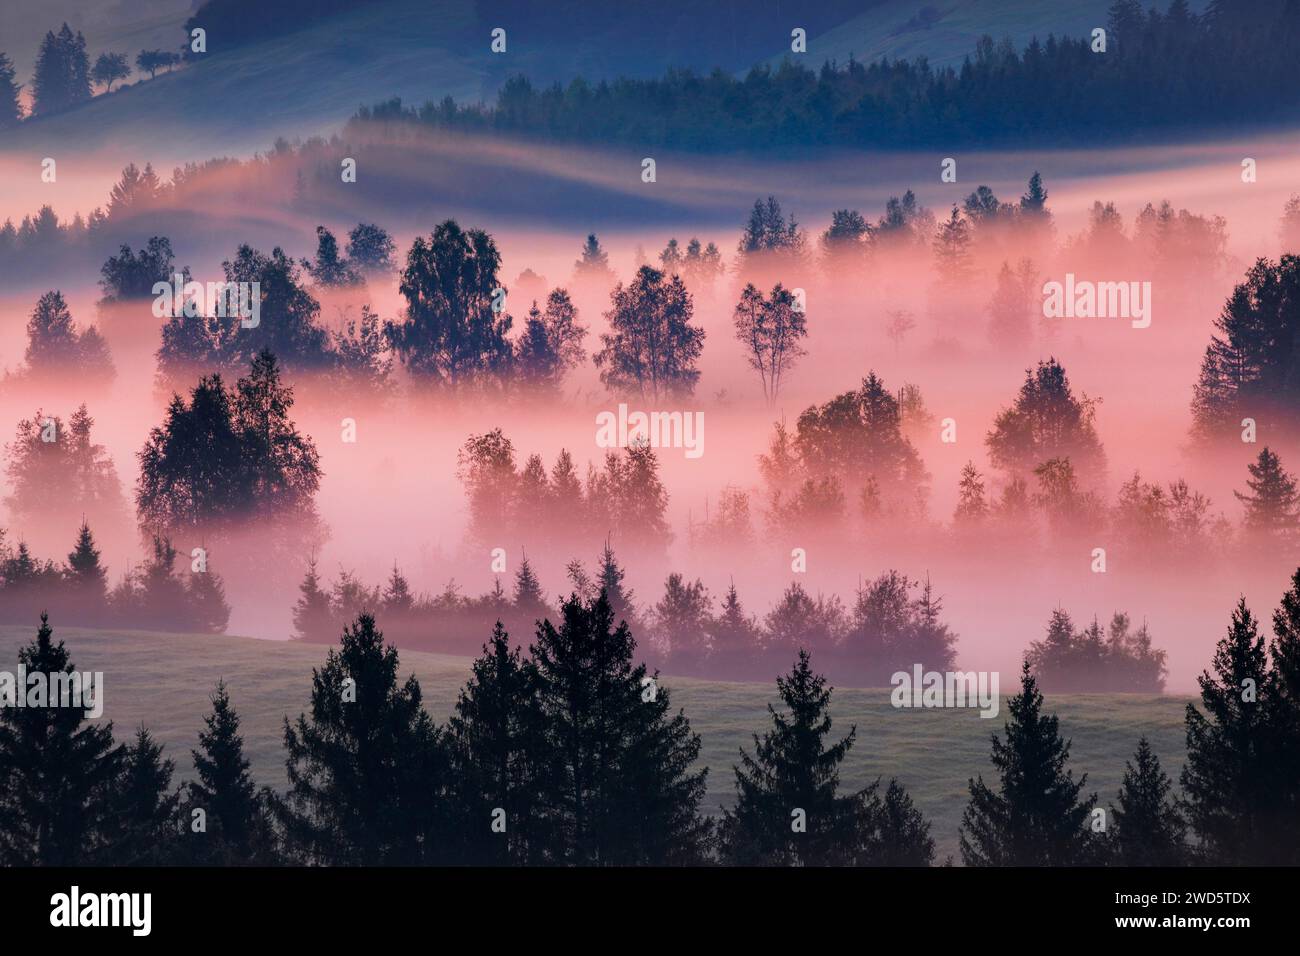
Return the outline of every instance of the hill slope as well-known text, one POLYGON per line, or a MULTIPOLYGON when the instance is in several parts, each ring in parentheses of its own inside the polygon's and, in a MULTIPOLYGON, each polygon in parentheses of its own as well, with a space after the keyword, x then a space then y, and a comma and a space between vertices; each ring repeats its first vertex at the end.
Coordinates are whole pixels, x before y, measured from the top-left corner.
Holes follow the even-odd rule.
MULTIPOLYGON (((312 669, 323 660, 327 648, 231 637, 56 629, 54 638, 65 640, 77 669, 104 672, 106 719, 111 719, 120 738, 144 722, 166 746, 182 778, 191 776, 190 754, 217 679, 224 677, 241 718, 246 748, 258 783, 284 787, 282 717, 297 714, 308 705, 312 669)), ((988 721, 969 710, 903 711, 890 707, 887 690, 838 689, 832 702, 836 736, 856 723, 859 739, 843 766, 842 783, 860 787, 879 777, 898 776, 932 823, 939 859, 957 854, 957 835, 970 776, 992 773, 988 758, 990 732, 1001 732, 1007 709, 988 721)), ((1048 706, 1060 716, 1063 735, 1073 738, 1072 763, 1076 775, 1088 772, 1088 791, 1098 791, 1102 805, 1114 800, 1124 766, 1141 734, 1146 734, 1170 775, 1175 777, 1184 755, 1183 722, 1186 698, 1119 695, 1061 695, 1048 698, 1048 706)), ((703 741, 702 761, 710 768, 705 810, 712 813, 733 800, 733 766, 739 746, 751 747, 751 734, 766 729, 766 706, 776 686, 665 678, 674 706, 682 707, 703 741)), ((469 671, 469 660, 441 655, 402 651, 401 675, 414 672, 421 682, 427 706, 437 719, 445 720, 469 671)), ((34 628, 0 627, 0 669, 15 670, 17 648, 31 640, 34 628)), ((1003 675, 1003 692, 1014 691, 1009 675, 1003 675)))

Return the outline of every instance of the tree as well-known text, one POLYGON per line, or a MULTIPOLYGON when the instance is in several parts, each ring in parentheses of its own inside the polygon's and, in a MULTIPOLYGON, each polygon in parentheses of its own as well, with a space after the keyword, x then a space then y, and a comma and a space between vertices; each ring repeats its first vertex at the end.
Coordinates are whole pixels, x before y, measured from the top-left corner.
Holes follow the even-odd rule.
POLYGON ((126 79, 131 73, 126 54, 105 52, 99 55, 92 70, 91 77, 95 82, 105 85, 106 92, 110 92, 114 81, 126 79))
POLYGON ((349 232, 346 252, 349 264, 363 275, 386 275, 394 271, 393 255, 397 247, 388 232, 375 224, 360 223, 349 232))
MULTIPOLYGON (((163 193, 163 187, 151 164, 147 163, 143 171, 130 162, 123 170, 121 178, 110 191, 107 215, 110 219, 117 219, 147 210, 156 203, 163 193)), ((170 275, 163 278, 170 279, 170 275)))
POLYGON ((303 260, 303 266, 307 271, 320 285, 328 287, 340 287, 357 285, 361 281, 361 277, 352 267, 350 263, 340 258, 337 240, 331 231, 319 224, 316 228, 318 247, 315 261, 303 260))
POLYGON ((1088 776, 1084 774, 1076 783, 1072 771, 1066 770, 1071 744, 1059 737, 1057 716, 1042 713, 1043 699, 1027 662, 1023 665, 1021 693, 1010 699, 1005 742, 993 733, 991 760, 1001 779, 997 790, 990 789, 980 778, 968 781, 971 798, 963 814, 960 843, 963 862, 968 866, 1066 866, 1087 864, 1095 859, 1095 841, 1089 828, 1096 795, 1080 798, 1088 776))
POLYGON ((710 654, 709 629, 712 600, 700 579, 690 583, 679 573, 673 572, 666 578, 664 595, 653 608, 654 620, 659 638, 675 668, 674 672, 699 672, 710 654))
POLYGON ((953 515, 953 523, 955 528, 968 528, 975 527, 982 523, 989 515, 989 506, 985 491, 985 485, 981 475, 972 462, 968 461, 962 470, 959 485, 959 499, 953 515))
POLYGON ((1234 492, 1235 496, 1245 507, 1244 525, 1247 531, 1253 535, 1290 543, 1300 531, 1300 495, 1297 491, 1297 481, 1282 465, 1277 454, 1266 446, 1260 453, 1256 461, 1247 466, 1251 477, 1247 479, 1248 493, 1234 492))
POLYGON ((94 539, 89 527, 83 518, 75 548, 68 556, 64 577, 68 586, 67 609, 70 619, 86 623, 95 623, 102 621, 107 605, 106 569, 100 564, 100 552, 95 546, 94 539))
POLYGON ((935 237, 933 251, 936 270, 941 284, 950 288, 960 288, 970 279, 974 269, 971 250, 971 225, 954 203, 948 220, 943 223, 935 237))
POLYGON ((1077 475, 1087 486, 1098 480, 1105 468, 1105 456, 1094 424, 1095 400, 1074 398, 1064 367, 1053 357, 1026 371, 1025 380, 1013 405, 1001 411, 985 440, 993 465, 1013 475, 1024 475, 1049 459, 1069 458, 1077 475))
POLYGON ((1287 434, 1295 434, 1299 425, 1295 410, 1300 404, 1300 388, 1297 384, 1297 361, 1289 345, 1300 326, 1300 255, 1283 254, 1277 262, 1259 258, 1228 298, 1214 324, 1215 331, 1205 352, 1192 400, 1192 437, 1200 444, 1238 440, 1245 418, 1253 419, 1261 430, 1271 425, 1287 434))
POLYGON ((775 403, 784 373, 793 367, 798 358, 806 354, 800 342, 807 336, 806 319, 792 292, 778 283, 767 298, 751 283, 746 285, 732 316, 737 339, 745 346, 750 366, 759 373, 765 399, 770 406, 775 403))
POLYGON ((546 728, 545 760, 551 775, 544 799, 557 829, 547 857, 553 862, 583 865, 675 865, 701 862, 708 848, 710 824, 698 813, 705 791, 707 769, 693 770, 702 745, 681 710, 671 715, 669 693, 642 664, 634 666, 635 641, 625 621, 615 626, 614 612, 604 591, 586 603, 575 594, 562 604, 558 628, 546 619, 540 623, 531 652, 537 673, 536 696, 546 728))
POLYGON ((1119 807, 1112 805, 1109 812, 1113 822, 1111 833, 1111 849, 1117 864, 1124 866, 1181 866, 1187 858, 1186 825, 1181 809, 1170 796, 1172 782, 1164 772, 1146 737, 1141 736, 1134 757, 1136 764, 1127 760, 1118 798, 1119 807))
POLYGON ((460 693, 448 730, 457 807, 463 818, 457 830, 462 836, 468 864, 538 864, 556 841, 545 797, 552 769, 546 761, 546 740, 541 707, 536 695, 537 675, 534 664, 509 646, 509 637, 498 621, 490 641, 472 665, 472 676, 460 693))
MULTIPOLYGON (((102 266, 100 284, 104 294, 104 302, 110 302, 151 297, 155 283, 172 283, 175 272, 173 265, 174 257, 168 237, 150 237, 137 256, 129 245, 123 244, 117 256, 110 256, 102 266)), ((186 283, 191 278, 187 267, 179 272, 186 283)))
POLYGON ((212 701, 212 711, 203 718, 205 729, 199 732, 199 748, 191 751, 197 779, 188 784, 187 816, 192 822, 194 810, 204 810, 206 831, 194 832, 192 825, 187 840, 198 861, 225 865, 274 861, 267 796, 256 791, 243 748, 243 739, 239 732, 240 718, 232 705, 225 682, 219 680, 212 701))
POLYGON ((174 394, 163 425, 154 428, 138 456, 142 470, 135 495, 140 526, 156 530, 184 528, 197 529, 209 523, 223 524, 257 516, 316 524, 314 497, 320 482, 319 454, 310 438, 299 433, 289 413, 294 402, 292 388, 281 383, 278 362, 273 354, 264 351, 255 359, 247 377, 239 379, 234 390, 226 389, 219 374, 202 378, 192 392, 189 402, 174 394))
POLYGON ((512 602, 515 612, 524 619, 535 623, 550 612, 550 608, 526 554, 522 559, 515 578, 512 598, 512 602))
POLYGON ((120 775, 111 798, 114 829, 103 857, 105 862, 121 866, 154 865, 172 863, 177 835, 176 818, 179 796, 170 789, 175 762, 162 756, 163 747, 155 741, 150 733, 142 725, 137 732, 133 743, 125 748, 120 775))
MULTIPOLYGON (((0 861, 9 866, 72 866, 92 862, 112 838, 111 799, 126 757, 126 747, 114 744, 111 722, 88 724, 84 708, 64 705, 48 696, 42 705, 29 694, 26 707, 0 707, 0 861)), ((19 662, 29 674, 72 675, 75 671, 63 642, 53 643, 47 615, 42 612, 40 629, 32 642, 19 650, 19 662)), ((12 683, 6 695, 15 692, 12 683)))
POLYGON ((1005 261, 998 274, 996 289, 988 307, 989 319, 988 334, 991 342, 998 347, 1021 348, 1032 342, 1031 306, 1036 278, 1032 263, 1027 259, 1022 259, 1018 269, 1014 272, 1005 261))
POLYGON ((15 82, 16 73, 11 60, 2 52, 0 52, 0 129, 15 127, 22 118, 22 109, 20 97, 21 85, 15 82))
POLYGON ((557 394, 565 374, 583 362, 586 356, 582 344, 588 330, 577 322, 577 311, 565 289, 555 289, 547 298, 545 312, 539 310, 535 301, 529 312, 522 335, 515 348, 515 380, 526 391, 553 395, 557 394))
POLYGON ((848 865, 862 862, 870 829, 875 786, 841 796, 839 792, 839 767, 856 739, 856 726, 840 741, 827 744, 833 721, 827 712, 832 693, 823 676, 811 672, 809 652, 801 648, 791 673, 777 679, 777 690, 787 711, 781 713, 769 703, 768 710, 774 726, 761 737, 755 734, 753 756, 740 748, 740 764, 735 767, 736 805, 724 811, 719 833, 722 860, 735 865, 848 865))
POLYGON ((157 49, 141 50, 137 56, 135 62, 137 69, 150 74, 150 80, 155 79, 157 71, 165 66, 172 65, 169 52, 157 49))
POLYGON ((1227 635, 1219 640, 1213 660, 1214 675, 1205 670, 1199 677, 1201 709, 1189 702, 1185 716, 1187 756, 1181 775, 1187 818, 1207 862, 1219 865, 1263 865, 1284 860, 1295 851, 1279 844, 1277 824, 1283 825, 1276 802, 1281 795, 1271 785, 1277 775, 1265 704, 1273 694, 1274 682, 1268 672, 1263 638, 1258 633, 1258 624, 1242 597, 1234 609, 1227 635))
POLYGON ((510 520, 515 511, 514 499, 517 480, 514 445, 498 428, 484 434, 469 437, 458 454, 458 476, 465 488, 470 512, 469 533, 472 538, 483 543, 497 540, 510 530, 510 520))
POLYGON ((806 256, 806 236, 792 214, 788 219, 784 216, 780 204, 772 195, 766 201, 756 200, 744 229, 739 247, 742 268, 751 266, 768 259, 780 259, 792 264, 798 264, 806 256))
POLYGON ((32 115, 43 115, 63 110, 91 98, 90 71, 85 41, 81 33, 74 35, 65 21, 58 34, 47 32, 39 51, 32 84, 33 102, 32 115))
POLYGON ((1277 846, 1291 848, 1286 863, 1293 865, 1300 859, 1300 780, 1300 568, 1292 576, 1290 584, 1273 616, 1274 639, 1269 648, 1274 686, 1268 700, 1268 720, 1271 730, 1272 766, 1277 775, 1272 787, 1278 809, 1273 824, 1278 835, 1277 846))
POLYGON ((302 713, 295 723, 285 719, 284 733, 289 792, 276 809, 293 859, 325 865, 410 865, 445 859, 445 745, 442 732, 423 709, 421 687, 413 675, 399 686, 397 650, 384 642, 371 614, 362 614, 344 630, 340 648, 330 650, 323 666, 313 670, 310 717, 302 713))
POLYGON ((330 607, 329 594, 321 588, 314 554, 309 560, 307 571, 299 587, 300 595, 293 609, 294 638, 298 640, 311 641, 320 641, 333 633, 334 625, 330 607))
POLYGON ((504 372, 512 355, 506 335, 512 323, 509 314, 499 310, 498 279, 501 258, 493 239, 483 230, 463 231, 454 219, 437 226, 428 240, 418 236, 410 248, 399 288, 408 303, 404 320, 385 327, 396 354, 412 374, 435 385, 456 386, 504 372))
POLYGON ((201 633, 224 633, 228 622, 231 609, 226 599, 222 578, 206 567, 202 570, 192 570, 186 585, 187 613, 187 629, 201 633))
POLYGON ((761 633, 755 619, 745 612, 733 581, 722 604, 721 612, 709 625, 711 659, 722 672, 738 676, 747 676, 749 667, 757 662, 760 650, 761 633))
POLYGON ((33 416, 18 423, 14 441, 5 447, 10 493, 4 501, 13 519, 28 521, 54 521, 76 510, 100 523, 116 524, 126 515, 120 482, 112 459, 103 445, 95 443, 92 437, 93 420, 84 404, 74 412, 66 426, 60 417, 50 415, 38 409, 33 416))
POLYGON ((42 295, 32 313, 27 326, 28 342, 25 354, 26 373, 31 376, 49 377, 58 374, 72 374, 82 378, 101 381, 113 377, 113 368, 106 343, 94 327, 79 331, 74 324, 70 311, 61 292, 54 290, 42 295))
POLYGON ((612 392, 637 394, 656 403, 663 399, 683 397, 692 395, 700 375, 696 363, 703 349, 704 330, 691 324, 693 313, 692 298, 680 276, 670 277, 648 266, 643 266, 629 285, 617 284, 611 295, 612 309, 604 315, 612 331, 601 335, 602 349, 593 357, 602 381, 612 392))
POLYGON ((614 274, 609 265, 608 254, 601 246, 595 234, 589 234, 584 244, 580 259, 574 263, 575 277, 580 280, 596 280, 610 282, 614 281, 614 274))

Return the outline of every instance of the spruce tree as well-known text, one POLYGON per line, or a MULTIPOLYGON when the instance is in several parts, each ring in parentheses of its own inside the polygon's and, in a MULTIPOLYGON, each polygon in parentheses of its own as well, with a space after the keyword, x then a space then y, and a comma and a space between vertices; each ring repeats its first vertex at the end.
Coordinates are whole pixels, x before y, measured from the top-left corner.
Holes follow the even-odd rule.
POLYGON ((189 629, 201 633, 224 633, 231 609, 226 599, 222 578, 210 569, 191 572, 185 589, 188 607, 189 629))
POLYGON ((414 603, 414 598, 410 590, 408 582, 394 561, 392 572, 383 594, 382 603, 382 609, 387 614, 400 615, 410 613, 414 603))
POLYGON ((107 606, 106 570, 100 563, 100 554, 88 525, 83 518, 75 548, 68 556, 64 577, 68 585, 68 599, 69 609, 82 623, 100 623, 107 606))
MULTIPOLYGON (((125 759, 126 747, 114 744, 111 722, 88 724, 83 707, 59 706, 48 694, 43 705, 34 701, 29 689, 27 707, 7 706, 0 708, 0 863, 7 865, 71 866, 93 861, 105 848, 113 833, 111 810, 114 790, 125 759)), ((29 675, 71 674, 75 671, 63 642, 54 643, 47 617, 44 613, 35 639, 19 651, 19 661, 29 675)), ((17 688, 0 680, 0 694, 8 704, 17 688)))
POLYGON ((779 712, 769 702, 768 709, 774 726, 761 737, 754 735, 754 755, 740 749, 741 765, 735 766, 736 806, 724 810, 720 833, 720 852, 725 862, 738 865, 847 865, 863 860, 871 830, 875 786, 844 795, 839 794, 839 767, 855 740, 856 728, 851 726, 847 735, 835 743, 826 742, 833 724, 828 712, 831 693, 824 676, 812 673, 808 651, 801 649, 791 673, 777 679, 777 690, 787 711, 779 712))
POLYGON ((397 649, 385 644, 372 616, 364 613, 345 629, 339 649, 331 649, 322 668, 314 669, 310 716, 302 713, 294 723, 285 718, 286 767, 289 780, 289 794, 276 805, 291 855, 303 862, 330 865, 407 865, 438 861, 444 854, 444 744, 442 733, 423 708, 420 685, 413 675, 399 685, 397 649))
POLYGON ((871 802, 871 823, 864 861, 875 866, 929 866, 933 863, 935 843, 930 834, 931 826, 900 783, 891 777, 882 799, 871 802))
POLYGON ((522 559, 515 578, 512 601, 513 606, 518 615, 531 622, 536 621, 550 612, 539 582, 525 554, 522 559))
POLYGON ((162 756, 163 748, 143 726, 137 731, 133 744, 126 747, 121 774, 112 799, 112 837, 102 862, 127 866, 167 864, 173 862, 177 836, 176 824, 179 794, 169 791, 175 762, 162 756))
POLYGON ((205 729, 199 732, 199 748, 191 751, 197 779, 189 784, 187 802, 185 806, 187 841, 196 860, 226 864, 269 862, 274 855, 265 799, 255 790, 239 729, 240 720, 231 703, 224 681, 219 681, 212 702, 212 712, 204 718, 205 729), (205 830, 196 833, 192 826, 194 809, 204 810, 205 830))
POLYGON ((746 614, 733 581, 723 601, 721 610, 710 626, 711 660, 732 676, 745 676, 751 666, 756 663, 760 653, 761 634, 754 619, 746 614))
POLYGON ((509 636, 498 621, 492 637, 472 666, 472 677, 461 692, 448 726, 457 812, 461 817, 456 828, 463 842, 466 862, 474 865, 539 863, 551 841, 542 786, 548 770, 541 712, 535 693, 536 671, 532 663, 509 645, 509 636))
POLYGON ((1147 737, 1141 736, 1133 762, 1127 761, 1118 797, 1119 806, 1110 805, 1111 827, 1110 842, 1115 864, 1125 866, 1180 866, 1186 861, 1186 822, 1179 806, 1170 796, 1172 782, 1162 769, 1158 757, 1151 749, 1147 737))
POLYGON ((1247 465, 1250 477, 1247 481, 1249 493, 1233 492, 1245 509, 1244 525, 1247 531, 1254 534, 1293 542, 1300 527, 1300 495, 1297 491, 1297 481, 1282 465, 1277 454, 1265 446, 1254 463, 1247 465))
POLYGON ((698 810, 705 791, 706 769, 693 770, 702 745, 681 711, 671 715, 668 691, 641 665, 632 664, 636 643, 626 623, 616 623, 606 592, 586 603, 574 595, 562 605, 558 629, 548 620, 541 621, 532 650, 537 676, 536 694, 546 729, 545 763, 551 769, 544 797, 555 827, 547 855, 552 862, 585 865, 667 865, 700 862, 708 850, 709 826, 698 810))
POLYGON ((332 632, 333 626, 328 592, 321 588, 316 559, 314 555, 309 560, 307 571, 302 582, 299 586, 300 595, 293 609, 294 639, 306 641, 321 641, 332 632))
POLYGON ((1272 781, 1276 778, 1265 705, 1273 690, 1266 664, 1264 640, 1259 634, 1257 622, 1242 597, 1234 610, 1227 635, 1218 642, 1213 660, 1214 674, 1203 672, 1198 679, 1203 712, 1190 702, 1185 715, 1187 756, 1181 777, 1188 821, 1207 861, 1216 865, 1258 865, 1276 861, 1288 851, 1280 846, 1273 813, 1278 795, 1273 792, 1272 781))
POLYGON ((1055 866, 1087 864, 1096 860, 1096 842, 1088 825, 1097 796, 1080 797, 1087 778, 1086 773, 1076 782, 1067 768, 1070 744, 1059 736, 1057 716, 1042 713, 1043 698, 1027 661, 1023 664, 1021 692, 1009 701, 1010 719, 1005 725, 1006 741, 993 734, 991 760, 1001 779, 996 791, 987 786, 981 777, 968 781, 971 799, 963 815, 960 848, 966 866, 1055 866))
POLYGON ((22 118, 22 109, 19 97, 21 86, 15 82, 16 73, 11 60, 2 52, 0 52, 0 129, 16 126, 22 118))
POLYGON ((1273 764, 1277 774, 1274 790, 1277 806, 1278 846, 1289 848, 1286 865, 1300 865, 1300 569, 1296 570, 1273 618, 1274 639, 1269 647, 1273 679, 1272 691, 1267 702, 1273 764))

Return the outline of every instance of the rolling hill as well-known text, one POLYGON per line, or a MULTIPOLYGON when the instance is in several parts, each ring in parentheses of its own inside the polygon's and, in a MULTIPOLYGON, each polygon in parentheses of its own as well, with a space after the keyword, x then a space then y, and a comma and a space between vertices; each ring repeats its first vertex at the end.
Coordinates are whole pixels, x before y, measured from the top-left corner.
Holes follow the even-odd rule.
MULTIPOLYGON (((327 648, 235 637, 55 628, 55 638, 65 641, 77 668, 104 672, 105 718, 113 720, 120 739, 144 722, 165 746, 182 779, 191 776, 190 754, 217 679, 224 677, 241 718, 246 750, 257 782, 283 788, 282 720, 286 714, 295 716, 308 705, 312 668, 322 662, 327 648)), ((858 740, 843 766, 842 783, 861 787, 880 777, 898 776, 932 823, 938 859, 957 854, 957 836, 970 776, 992 774, 988 758, 990 732, 1001 733, 1006 716, 1005 703, 997 719, 982 719, 972 710, 898 710, 890 707, 887 690, 838 689, 833 699, 834 735, 844 734, 850 724, 857 724, 858 740)), ((1102 805, 1114 801, 1124 767, 1142 733, 1147 735, 1169 774, 1175 777, 1184 755, 1183 716, 1187 698, 1128 695, 1061 695, 1048 698, 1048 705, 1061 719, 1062 733, 1073 740, 1071 765, 1076 774, 1088 772, 1088 792, 1097 791, 1102 805)), ((733 798, 732 768, 739 746, 752 747, 751 734, 767 729, 766 703, 775 697, 775 685, 664 678, 675 705, 683 708, 703 743, 702 761, 710 768, 705 809, 712 814, 733 798)), ((414 672, 421 682, 427 707, 439 721, 446 718, 469 671, 468 659, 405 651, 401 653, 401 675, 414 672)), ((30 641, 35 628, 0 626, 0 669, 15 670, 17 648, 30 641)), ((1004 695, 1014 691, 1010 674, 1001 677, 1004 695)))

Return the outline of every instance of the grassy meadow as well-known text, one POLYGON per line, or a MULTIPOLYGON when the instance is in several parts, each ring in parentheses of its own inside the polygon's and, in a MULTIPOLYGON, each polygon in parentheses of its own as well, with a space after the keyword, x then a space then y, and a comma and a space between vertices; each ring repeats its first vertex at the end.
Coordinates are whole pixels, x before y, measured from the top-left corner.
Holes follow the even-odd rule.
MULTIPOLYGON (((223 636, 55 628, 55 639, 64 641, 77 668, 104 672, 104 719, 112 720, 121 740, 143 722, 165 746, 182 780, 191 776, 190 756, 216 681, 224 677, 241 718, 246 751, 259 784, 284 787, 282 728, 285 714, 296 715, 308 705, 312 668, 322 662, 326 647, 223 636)), ((861 786, 879 777, 898 776, 933 825, 938 860, 958 856, 957 842, 968 777, 990 773, 989 734, 1001 731, 1007 715, 1005 698, 1019 689, 1014 675, 1002 674, 1004 705, 996 719, 981 719, 977 710, 901 710, 890 707, 887 689, 836 689, 831 706, 837 736, 856 723, 859 738, 842 767, 842 785, 861 786)), ((1047 707, 1059 715, 1063 734, 1073 740, 1071 767, 1088 775, 1088 792, 1097 792, 1103 805, 1114 800, 1124 766, 1142 733, 1149 737, 1167 772, 1175 778, 1184 756, 1183 717, 1187 697, 1137 695, 1060 695, 1047 697, 1047 707)), ((713 813, 732 798, 732 767, 740 745, 751 746, 751 735, 766 728, 768 701, 775 699, 775 684, 721 682, 664 677, 675 707, 683 707, 703 742, 702 760, 710 769, 706 811, 713 813)), ((402 676, 414 671, 421 684, 427 708, 439 721, 446 718, 469 671, 468 659, 406 650, 400 654, 402 676)), ((18 648, 33 639, 35 627, 1 626, 0 631, 0 670, 16 670, 18 648)))

